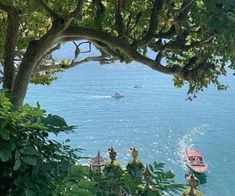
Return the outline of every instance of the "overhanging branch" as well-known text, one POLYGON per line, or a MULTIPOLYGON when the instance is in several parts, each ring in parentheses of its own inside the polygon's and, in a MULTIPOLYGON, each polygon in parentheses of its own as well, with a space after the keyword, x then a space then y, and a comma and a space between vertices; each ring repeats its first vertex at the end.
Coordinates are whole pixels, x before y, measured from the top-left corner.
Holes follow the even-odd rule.
POLYGON ((98 50, 104 55, 108 57, 111 57, 116 60, 119 58, 119 54, 111 48, 106 44, 103 43, 98 41, 92 40, 93 43, 98 50))
POLYGON ((35 66, 34 70, 40 69, 40 67, 39 69, 40 65, 46 57, 50 55, 55 51, 59 49, 60 49, 61 45, 60 43, 58 44, 54 47, 53 47, 46 52, 40 59, 36 66, 35 66))
POLYGON ((171 68, 156 63, 155 61, 140 54, 132 47, 120 38, 112 36, 109 34, 101 31, 97 31, 95 30, 82 27, 70 27, 64 32, 63 36, 65 39, 70 38, 80 38, 99 41, 109 46, 111 47, 109 48, 114 48, 118 49, 128 56, 129 58, 146 65, 157 71, 168 74, 172 74, 174 73, 171 68))
POLYGON ((87 57, 82 60, 79 61, 75 61, 71 63, 68 67, 69 68, 71 68, 76 66, 90 61, 97 62, 103 62, 101 61, 107 62, 112 60, 105 57, 107 56, 102 55, 101 56, 87 57))
POLYGON ((203 46, 210 44, 213 40, 214 36, 212 36, 206 39, 205 40, 192 42, 191 44, 186 45, 179 43, 181 42, 176 40, 174 43, 167 44, 162 47, 162 50, 169 51, 184 51, 188 50, 192 48, 195 48, 203 46))
POLYGON ((41 73, 55 70, 62 70, 69 69, 81 64, 92 61, 100 62, 104 61, 102 62, 109 62, 113 60, 112 58, 108 58, 104 55, 100 55, 100 56, 87 57, 79 61, 74 61, 76 60, 71 61, 71 63, 67 65, 66 65, 62 63, 58 63, 53 65, 54 66, 48 65, 40 65, 39 69, 35 72, 37 73, 41 73))
POLYGON ((82 42, 78 44, 74 41, 73 42, 74 46, 75 45, 74 57, 73 61, 75 61, 81 52, 82 53, 90 53, 91 51, 91 42, 87 41, 82 42), (80 46, 84 44, 85 44, 88 43, 89 45, 89 49, 86 51, 81 51, 80 46))

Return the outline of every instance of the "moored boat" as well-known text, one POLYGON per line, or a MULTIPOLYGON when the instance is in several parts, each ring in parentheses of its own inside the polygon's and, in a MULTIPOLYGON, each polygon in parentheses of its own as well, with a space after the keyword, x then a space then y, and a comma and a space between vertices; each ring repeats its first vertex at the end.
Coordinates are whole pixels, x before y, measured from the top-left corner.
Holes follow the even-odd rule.
POLYGON ((185 151, 185 155, 186 165, 193 171, 197 173, 205 173, 207 169, 207 165, 200 151, 195 149, 186 149, 185 151))

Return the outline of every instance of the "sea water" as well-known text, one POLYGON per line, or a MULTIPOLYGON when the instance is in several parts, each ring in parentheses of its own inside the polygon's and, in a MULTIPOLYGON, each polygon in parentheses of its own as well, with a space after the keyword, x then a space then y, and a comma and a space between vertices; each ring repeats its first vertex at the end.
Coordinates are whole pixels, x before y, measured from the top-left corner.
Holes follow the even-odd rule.
MULTIPOLYGON (((231 196, 235 195, 233 187, 235 182, 235 78, 231 75, 220 79, 230 87, 227 91, 219 91, 213 86, 198 94, 197 98, 192 101, 187 100, 187 86, 177 90, 173 85, 171 76, 158 73, 143 65, 137 63, 123 64, 116 62, 109 65, 99 65, 98 63, 90 62, 73 68, 57 75, 58 79, 49 86, 30 85, 25 102, 34 105, 38 101, 47 112, 63 116, 69 124, 77 126, 74 133, 60 135, 56 140, 63 141, 69 138, 73 147, 84 149, 84 156, 95 156, 99 150, 103 156, 108 157, 107 150, 110 146, 114 147, 118 154, 117 158, 124 166, 130 158, 129 148, 135 146, 139 152, 139 158, 146 164, 155 162, 166 162, 165 169, 174 171, 178 183, 186 183, 183 176, 187 171, 184 165, 183 156, 184 148, 193 147, 200 150, 208 164, 208 172, 202 177, 199 189, 207 196, 231 196), (111 97, 116 91, 125 96, 120 99, 116 99, 111 97), (137 85, 142 88, 133 88, 137 85)), ((72 55, 72 50, 63 51, 67 56, 72 55)))

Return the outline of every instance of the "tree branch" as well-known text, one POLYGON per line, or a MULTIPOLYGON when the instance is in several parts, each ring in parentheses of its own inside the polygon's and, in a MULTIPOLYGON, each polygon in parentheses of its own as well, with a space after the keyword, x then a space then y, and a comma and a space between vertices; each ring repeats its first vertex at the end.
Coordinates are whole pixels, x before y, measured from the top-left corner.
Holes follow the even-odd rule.
POLYGON ((180 20, 185 19, 185 18, 188 14, 191 8, 191 7, 193 4, 195 0, 186 0, 182 5, 179 11, 178 10, 178 15, 177 19, 180 20))
POLYGON ((181 6, 181 8, 177 11, 173 13, 174 17, 174 22, 173 22, 175 29, 175 30, 178 36, 181 32, 181 22, 187 17, 190 10, 195 0, 186 0, 181 6))
POLYGON ((190 61, 185 65, 183 69, 185 73, 186 72, 190 71, 194 68, 196 68, 194 66, 198 60, 198 57, 196 56, 194 56, 188 60, 190 61))
POLYGON ((116 29, 118 33, 118 34, 119 37, 123 37, 125 33, 125 27, 121 13, 123 4, 123 1, 121 0, 116 0, 115 3, 115 19, 116 29))
POLYGON ((142 15, 142 11, 140 11, 136 16, 134 24, 132 27, 129 25, 128 26, 128 31, 126 31, 130 34, 132 32, 139 22, 142 15))
POLYGON ((110 61, 110 59, 107 59, 106 56, 102 55, 101 56, 89 57, 84 58, 83 60, 77 61, 72 62, 68 67, 69 68, 71 68, 81 64, 84 63, 91 61, 95 61, 93 62, 97 61, 99 62, 106 61, 110 61))
POLYGON ((49 14, 52 18, 58 18, 58 17, 57 13, 48 6, 49 5, 45 3, 44 0, 37 0, 37 1, 49 14))
POLYGON ((61 63, 59 63, 53 66, 47 65, 42 65, 41 64, 40 69, 37 70, 37 72, 45 72, 53 70, 65 69, 69 69, 76 66, 81 64, 84 63, 91 61, 95 61, 102 62, 100 61, 108 62, 112 60, 113 59, 109 59, 104 55, 100 55, 102 56, 87 57, 79 61, 74 61, 73 59, 69 65, 65 65, 61 63))
POLYGON ((96 9, 96 15, 95 19, 98 29, 101 30, 102 28, 102 18, 105 12, 105 7, 102 2, 102 0, 93 0, 94 5, 95 3, 96 9))
POLYGON ((199 41, 192 42, 192 43, 187 45, 185 44, 186 40, 186 37, 183 36, 183 38, 179 38, 176 40, 172 42, 166 43, 164 46, 161 42, 161 39, 154 43, 150 43, 148 46, 153 50, 156 52, 161 51, 165 53, 165 52, 170 51, 186 51, 192 48, 196 48, 207 45, 211 43, 212 43, 214 36, 212 36, 206 39, 199 41))
POLYGON ((155 61, 157 64, 160 64, 162 57, 162 52, 160 50, 156 56, 155 61))
POLYGON ((68 17, 71 18, 81 18, 82 13, 82 9, 84 2, 84 0, 78 0, 76 7, 73 11, 69 13, 68 17))
POLYGON ((150 20, 149 27, 148 31, 144 39, 147 43, 152 38, 156 30, 158 25, 159 25, 159 19, 161 12, 163 8, 164 0, 155 0, 151 14, 150 20))
POLYGON ((82 42, 78 44, 74 41, 73 42, 74 46, 75 44, 74 58, 73 60, 77 60, 76 59, 80 53, 87 53, 91 52, 91 43, 88 41, 82 42), (89 50, 87 51, 81 52, 80 47, 83 43, 84 44, 87 43, 89 44, 89 50))
POLYGON ((162 50, 169 51, 184 51, 189 50, 189 49, 198 47, 203 46, 209 44, 213 41, 214 36, 212 36, 206 39, 205 40, 192 42, 191 44, 187 45, 186 45, 179 40, 176 40, 176 41, 169 44, 165 44, 162 48, 162 50))
POLYGON ((69 37, 70 38, 74 38, 74 39, 78 38, 82 38, 90 40, 94 40, 99 41, 107 45, 111 48, 119 49, 119 50, 125 54, 130 58, 135 60, 136 61, 144 64, 147 65, 153 69, 160 72, 168 74, 173 74, 173 72, 171 68, 163 66, 160 64, 156 64, 156 62, 155 61, 140 54, 132 47, 120 38, 112 36, 110 34, 100 31, 98 31, 91 29, 80 27, 69 27, 63 34, 65 39, 69 37))
POLYGON ((55 51, 59 49, 60 49, 61 45, 60 43, 58 44, 54 47, 48 50, 41 58, 38 62, 34 69, 35 70, 39 69, 40 65, 45 58, 46 57, 50 55, 55 51))
POLYGON ((175 30, 174 26, 171 26, 171 27, 168 31, 164 32, 160 31, 158 34, 154 35, 154 37, 160 39, 158 38, 164 39, 168 39, 175 35, 175 30))
POLYGON ((161 12, 163 8, 164 0, 154 0, 153 7, 151 13, 150 19, 149 26, 148 30, 146 34, 142 40, 138 40, 133 43, 133 46, 136 47, 140 46, 141 45, 147 44, 153 38, 157 28, 159 24, 159 20, 161 12))
POLYGON ((100 52, 104 55, 112 57, 113 57, 116 61, 119 57, 118 53, 111 48, 107 45, 103 43, 98 41, 92 40, 93 44, 95 45, 98 50, 100 50, 100 52))

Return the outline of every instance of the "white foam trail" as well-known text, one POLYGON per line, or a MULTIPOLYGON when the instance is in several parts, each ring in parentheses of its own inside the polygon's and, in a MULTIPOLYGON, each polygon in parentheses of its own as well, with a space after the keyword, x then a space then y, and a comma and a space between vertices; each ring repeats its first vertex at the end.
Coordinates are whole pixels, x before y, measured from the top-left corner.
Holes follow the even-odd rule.
POLYGON ((113 98, 110 96, 96 95, 94 96, 90 96, 87 98, 98 99, 104 99, 113 98))
POLYGON ((206 130, 208 127, 208 125, 206 124, 202 124, 201 126, 194 128, 188 129, 187 133, 180 138, 178 144, 178 146, 176 152, 176 156, 177 156, 179 161, 178 161, 185 169, 184 152, 187 147, 188 148, 192 148, 194 146, 193 141, 195 139, 202 135, 204 135, 206 130))

